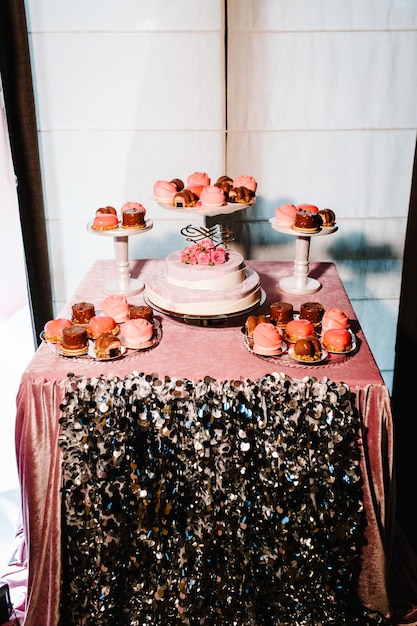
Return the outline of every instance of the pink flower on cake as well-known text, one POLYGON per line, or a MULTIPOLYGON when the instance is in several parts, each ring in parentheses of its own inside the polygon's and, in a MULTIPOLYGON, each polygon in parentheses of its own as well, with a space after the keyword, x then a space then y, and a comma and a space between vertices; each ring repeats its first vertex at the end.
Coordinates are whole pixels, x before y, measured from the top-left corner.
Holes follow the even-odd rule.
POLYGON ((226 252, 224 248, 215 248, 212 253, 211 257, 214 264, 215 265, 217 265, 225 263, 226 259, 226 252))
POLYGON ((211 261, 211 255, 210 250, 202 250, 196 254, 197 265, 204 265, 206 266, 212 264, 211 261))
POLYGON ((181 262, 192 265, 212 266, 222 264, 226 261, 226 250, 223 248, 215 247, 214 243, 208 239, 196 243, 189 247, 184 248, 181 253, 181 262))

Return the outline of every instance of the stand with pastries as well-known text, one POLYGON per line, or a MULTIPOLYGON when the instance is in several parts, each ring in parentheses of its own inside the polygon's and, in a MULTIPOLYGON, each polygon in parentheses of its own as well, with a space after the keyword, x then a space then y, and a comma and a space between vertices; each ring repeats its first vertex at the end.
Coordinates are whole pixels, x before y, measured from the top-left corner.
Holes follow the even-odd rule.
POLYGON ((275 231, 295 237, 295 257, 292 275, 281 279, 280 283, 280 287, 284 292, 292 294, 312 294, 320 290, 321 286, 320 281, 309 275, 309 258, 311 238, 328 235, 332 234, 338 230, 337 226, 327 228, 323 228, 314 233, 304 234, 291 228, 285 227, 277 224, 275 218, 271 218, 270 221, 272 227, 275 231))

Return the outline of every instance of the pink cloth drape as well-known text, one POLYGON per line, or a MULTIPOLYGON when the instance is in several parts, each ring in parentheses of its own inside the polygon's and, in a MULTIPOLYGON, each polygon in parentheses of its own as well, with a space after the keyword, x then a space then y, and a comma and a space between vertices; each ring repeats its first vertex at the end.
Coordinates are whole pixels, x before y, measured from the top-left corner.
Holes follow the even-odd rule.
POLYGON ((61 537, 60 533, 61 521, 60 496, 61 478, 61 454, 58 446, 60 405, 63 395, 63 383, 54 381, 50 382, 39 380, 34 383, 26 378, 21 385, 17 400, 16 442, 18 467, 22 493, 22 514, 24 523, 28 564, 28 589, 26 623, 39 623, 39 606, 48 616, 48 623, 57 625, 59 616, 59 606, 55 600, 60 597, 61 573, 61 537), (42 418, 49 415, 49 419, 42 418))
POLYGON ((362 453, 361 457, 363 484, 364 504, 367 518, 366 537, 367 542, 362 551, 363 566, 359 582, 359 594, 368 608, 372 597, 378 596, 380 603, 379 608, 382 613, 388 615, 390 611, 390 604, 387 592, 390 558, 395 518, 393 483, 393 452, 391 407, 387 387, 365 386, 364 388, 356 387, 357 405, 361 415, 362 429, 362 453))

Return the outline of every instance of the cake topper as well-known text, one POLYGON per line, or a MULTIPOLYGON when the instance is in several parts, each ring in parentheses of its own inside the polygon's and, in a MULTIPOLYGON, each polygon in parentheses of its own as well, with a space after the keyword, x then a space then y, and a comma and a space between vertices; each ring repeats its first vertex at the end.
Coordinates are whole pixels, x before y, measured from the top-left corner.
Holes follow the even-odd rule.
POLYGON ((187 241, 191 241, 195 243, 205 239, 209 239, 214 243, 216 247, 220 245, 226 245, 235 240, 235 235, 231 229, 222 225, 217 224, 209 228, 201 227, 197 227, 190 225, 181 229, 181 233, 186 237, 187 241))

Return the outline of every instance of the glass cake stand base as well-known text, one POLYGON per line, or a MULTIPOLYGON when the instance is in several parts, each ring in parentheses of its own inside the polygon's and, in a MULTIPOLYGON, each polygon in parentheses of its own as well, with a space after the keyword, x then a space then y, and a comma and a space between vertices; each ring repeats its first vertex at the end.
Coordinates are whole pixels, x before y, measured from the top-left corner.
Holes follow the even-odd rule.
POLYGON ((280 280, 279 283, 280 288, 284 291, 291 294, 311 294, 315 293, 321 289, 321 283, 317 280, 308 276, 304 276, 300 279, 295 276, 290 276, 280 280))
POLYGON ((144 290, 145 286, 143 282, 137 279, 133 279, 129 277, 129 280, 125 284, 122 276, 122 279, 116 279, 108 281, 103 283, 102 287, 104 292, 108 294, 131 296, 136 295, 140 293, 144 290))

